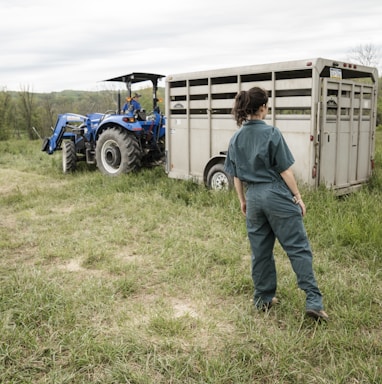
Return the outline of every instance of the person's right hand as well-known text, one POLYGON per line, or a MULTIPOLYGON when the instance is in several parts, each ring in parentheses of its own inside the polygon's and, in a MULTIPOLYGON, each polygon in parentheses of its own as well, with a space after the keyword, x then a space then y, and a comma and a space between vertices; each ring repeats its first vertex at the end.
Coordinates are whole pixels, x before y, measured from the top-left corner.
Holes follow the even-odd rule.
POLYGON ((244 201, 245 202, 241 202, 241 211, 245 217, 246 215, 246 202, 244 201))

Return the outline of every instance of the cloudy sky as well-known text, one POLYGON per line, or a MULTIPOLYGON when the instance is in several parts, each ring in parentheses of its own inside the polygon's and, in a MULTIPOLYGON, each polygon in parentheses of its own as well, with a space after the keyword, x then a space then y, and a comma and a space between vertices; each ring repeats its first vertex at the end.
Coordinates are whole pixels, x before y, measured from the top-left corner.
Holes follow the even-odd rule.
POLYGON ((210 69, 320 57, 337 60, 347 60, 354 49, 360 46, 371 45, 377 49, 382 63, 382 0, 321 0, 317 1, 295 0, 216 0, 158 0, 125 1, 117 0, 65 0, 0 0, 0 89, 19 91, 24 88, 34 92, 51 92, 69 89, 84 90, 95 90, 110 89, 118 84, 101 82, 103 80, 132 72, 148 72, 166 75, 210 69))

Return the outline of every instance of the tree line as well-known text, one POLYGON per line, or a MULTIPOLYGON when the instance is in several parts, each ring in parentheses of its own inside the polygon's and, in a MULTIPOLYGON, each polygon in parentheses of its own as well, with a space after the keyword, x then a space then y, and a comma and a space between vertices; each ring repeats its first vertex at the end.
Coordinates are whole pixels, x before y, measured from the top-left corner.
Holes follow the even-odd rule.
MULTIPOLYGON (((19 91, 14 91, 0 90, 0 140, 7 140, 17 138, 27 138, 33 140, 52 135, 52 127, 56 125, 57 115, 68 112, 84 115, 96 112, 104 113, 108 111, 117 111, 119 102, 122 106, 127 96, 127 91, 108 90, 96 91, 75 91, 71 90, 59 92, 45 93, 33 93, 28 87, 19 91)), ((149 111, 152 109, 152 97, 151 88, 139 90, 142 95, 141 101, 142 107, 149 111)), ((159 97, 165 94, 161 87, 158 92, 159 97)))
MULTIPOLYGON (((17 138, 40 139, 51 135, 53 126, 55 126, 58 114, 70 112, 84 115, 95 112, 118 111, 118 103, 123 104, 127 95, 127 91, 105 90, 92 92, 88 91, 67 91, 47 93, 33 93, 27 87, 18 92, 12 91, 0 90, 0 140, 7 140, 17 138)), ((149 111, 152 109, 152 97, 151 88, 147 88, 139 91, 142 95, 141 101, 142 107, 149 111)), ((379 78, 378 93, 377 125, 382 124, 382 78, 379 78)), ((158 93, 159 98, 164 99, 164 88, 159 88, 158 93)), ((160 108, 164 111, 164 103, 162 103, 160 108)))

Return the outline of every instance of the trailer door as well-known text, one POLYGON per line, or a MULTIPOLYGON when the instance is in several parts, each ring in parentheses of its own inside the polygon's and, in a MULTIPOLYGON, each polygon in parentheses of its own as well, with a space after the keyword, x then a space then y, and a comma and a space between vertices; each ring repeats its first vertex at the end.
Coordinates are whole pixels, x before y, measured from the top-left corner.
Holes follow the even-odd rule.
POLYGON ((340 194, 349 192, 368 180, 371 174, 371 161, 373 153, 374 123, 373 113, 374 97, 374 85, 338 79, 324 78, 322 82, 321 95, 320 125, 319 130, 320 134, 319 141, 320 145, 319 158, 319 183, 335 190, 340 194))

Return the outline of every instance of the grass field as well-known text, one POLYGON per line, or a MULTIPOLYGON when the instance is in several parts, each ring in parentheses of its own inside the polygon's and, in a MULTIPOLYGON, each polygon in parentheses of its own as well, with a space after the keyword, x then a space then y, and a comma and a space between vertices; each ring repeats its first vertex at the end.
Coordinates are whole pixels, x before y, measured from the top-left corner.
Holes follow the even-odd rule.
POLYGON ((98 171, 81 170, 72 175, 61 175, 61 153, 49 156, 40 151, 40 142, 13 141, 0 144, 0 383, 24 384, 29 383, 169 384, 312 383, 382 383, 382 134, 380 129, 377 133, 376 170, 370 184, 356 194, 338 199, 328 190, 309 191, 301 187, 308 212, 304 219, 314 253, 315 272, 330 319, 330 323, 318 325, 304 316, 304 293, 299 291, 289 261, 278 244, 275 251, 278 274, 278 294, 280 304, 267 313, 253 311, 251 300, 253 288, 250 276, 250 254, 244 221, 234 192, 212 192, 199 185, 168 178, 161 167, 115 178, 102 176, 98 171))

